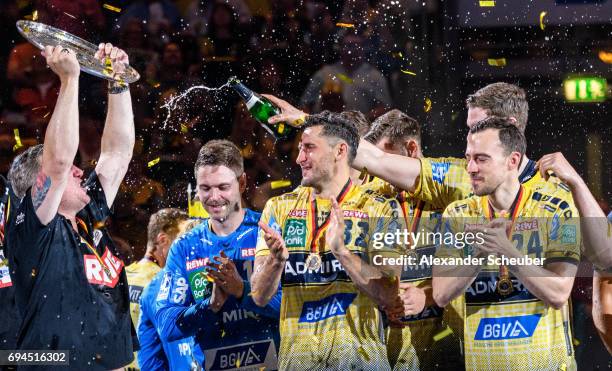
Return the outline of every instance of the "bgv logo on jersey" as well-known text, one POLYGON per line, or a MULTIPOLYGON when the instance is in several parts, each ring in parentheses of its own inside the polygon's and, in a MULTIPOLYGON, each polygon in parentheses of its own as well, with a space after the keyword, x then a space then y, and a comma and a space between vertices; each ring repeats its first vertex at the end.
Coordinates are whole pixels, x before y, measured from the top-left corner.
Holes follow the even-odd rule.
POLYGON ((475 335, 474 340, 506 340, 532 337, 541 317, 541 314, 534 314, 532 315, 528 315, 512 317, 486 318, 481 319, 475 335))
POLYGON ((84 261, 84 265, 87 279, 91 284, 104 285, 112 288, 115 287, 119 279, 119 277, 124 265, 123 261, 114 256, 109 250, 107 246, 101 258, 101 263, 95 255, 87 254, 83 255, 84 261), (101 265, 103 264, 108 270, 110 277, 107 273, 107 270, 101 265))
POLYGON ((335 316, 345 315, 347 309, 352 302, 356 298, 357 294, 351 293, 340 293, 329 296, 318 301, 304 302, 301 314, 298 322, 301 323, 305 322, 309 323, 316 322, 335 316))
POLYGON ((217 351, 211 370, 219 370, 232 369, 260 365, 264 363, 271 343, 269 340, 265 342, 255 343, 241 345, 220 350, 217 351))

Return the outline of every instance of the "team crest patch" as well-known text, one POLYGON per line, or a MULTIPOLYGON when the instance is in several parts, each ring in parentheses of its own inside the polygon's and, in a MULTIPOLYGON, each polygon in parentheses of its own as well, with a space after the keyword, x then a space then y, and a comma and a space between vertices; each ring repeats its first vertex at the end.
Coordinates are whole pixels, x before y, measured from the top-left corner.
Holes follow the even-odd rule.
POLYGON ((433 162, 431 163, 432 169, 432 174, 433 180, 441 184, 443 184, 450 167, 450 163, 440 162, 433 162))
POLYGON ((561 243, 566 244, 576 244, 577 242, 576 230, 576 226, 574 225, 563 225, 561 228, 561 243))
POLYGON ((306 243, 306 221, 297 219, 288 219, 285 227, 283 235, 285 243, 287 247, 304 247, 306 243))

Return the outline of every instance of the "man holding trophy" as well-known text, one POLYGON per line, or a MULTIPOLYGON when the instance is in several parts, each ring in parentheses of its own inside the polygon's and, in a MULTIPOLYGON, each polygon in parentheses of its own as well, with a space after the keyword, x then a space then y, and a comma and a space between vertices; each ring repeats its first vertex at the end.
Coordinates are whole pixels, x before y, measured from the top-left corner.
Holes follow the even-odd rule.
POLYGON ((15 287, 17 305, 23 319, 17 342, 17 348, 24 353, 29 350, 68 351, 63 363, 76 370, 105 370, 121 368, 132 362, 134 346, 132 339, 127 282, 123 263, 118 257, 112 243, 103 238, 103 227, 131 158, 134 144, 134 125, 130 93, 127 85, 118 77, 129 68, 127 53, 109 44, 100 44, 95 54, 83 56, 83 48, 72 50, 63 46, 45 46, 43 53, 49 66, 60 78, 61 86, 56 106, 45 133, 44 144, 32 147, 16 158, 11 167, 9 178, 16 193, 24 198, 16 211, 15 221, 7 235, 7 252, 11 274, 15 287), (109 87, 108 110, 101 145, 101 153, 94 171, 84 180, 82 170, 73 165, 79 143, 79 75, 85 57, 96 61, 112 79, 109 87))

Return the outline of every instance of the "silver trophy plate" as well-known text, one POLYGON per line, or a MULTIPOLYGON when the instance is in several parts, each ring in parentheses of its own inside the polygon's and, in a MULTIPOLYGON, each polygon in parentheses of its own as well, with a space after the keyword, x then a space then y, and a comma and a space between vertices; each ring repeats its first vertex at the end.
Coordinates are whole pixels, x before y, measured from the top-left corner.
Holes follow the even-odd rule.
POLYGON ((109 59, 104 63, 94 58, 95 54, 98 50, 97 46, 83 39, 62 30, 40 23, 31 21, 21 20, 16 23, 18 30, 26 39, 41 50, 48 45, 53 46, 60 45, 75 52, 81 70, 89 74, 112 81, 123 82, 128 84, 137 81, 140 77, 139 73, 130 66, 126 66, 125 72, 121 74, 114 73, 109 59))

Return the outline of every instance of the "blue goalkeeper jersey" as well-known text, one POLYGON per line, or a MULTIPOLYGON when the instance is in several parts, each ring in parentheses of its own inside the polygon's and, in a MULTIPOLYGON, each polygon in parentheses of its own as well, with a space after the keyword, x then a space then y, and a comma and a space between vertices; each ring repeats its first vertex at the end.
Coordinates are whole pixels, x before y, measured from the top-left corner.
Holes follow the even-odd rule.
POLYGON ((140 299, 140 314, 137 331, 141 347, 137 355, 138 361, 138 365, 141 370, 190 370, 194 361, 198 364, 203 364, 203 355, 199 347, 195 346, 193 337, 186 338, 170 342, 162 341, 158 333, 155 318, 155 313, 156 299, 163 276, 163 271, 160 271, 144 289, 140 299))
POLYGON ((205 369, 210 370, 221 370, 245 367, 256 368, 277 369, 277 351, 279 343, 279 314, 281 293, 280 289, 267 306, 263 308, 256 306, 251 297, 249 280, 253 270, 260 214, 245 208, 246 212, 242 224, 229 236, 217 236, 211 229, 208 219, 175 241, 170 250, 157 298, 156 320, 162 340, 172 341, 193 335, 205 356, 205 369), (222 251, 234 262, 243 281, 244 289, 241 299, 230 296, 217 314, 209 309, 213 285, 207 276, 206 263, 222 251))

